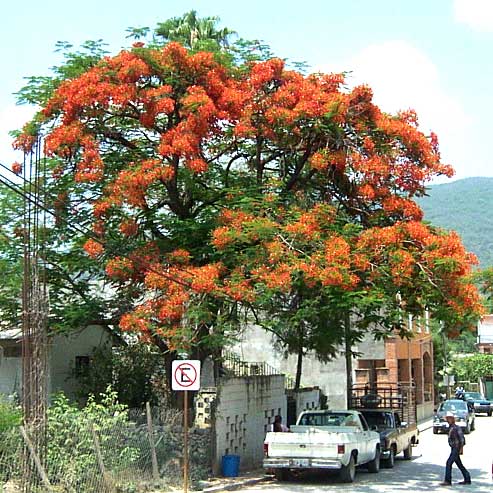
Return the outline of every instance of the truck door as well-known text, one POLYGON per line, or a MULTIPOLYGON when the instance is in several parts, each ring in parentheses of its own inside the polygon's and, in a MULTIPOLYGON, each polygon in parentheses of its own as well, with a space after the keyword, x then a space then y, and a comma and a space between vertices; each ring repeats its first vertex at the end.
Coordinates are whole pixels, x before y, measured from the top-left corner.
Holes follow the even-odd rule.
POLYGON ((365 463, 372 459, 374 453, 373 446, 370 442, 371 436, 369 427, 363 415, 359 413, 359 417, 362 431, 362 437, 359 455, 361 455, 361 459, 357 461, 360 463, 365 463))
POLYGON ((395 426, 397 437, 397 448, 396 453, 399 453, 406 448, 408 444, 404 443, 406 439, 406 433, 404 433, 404 431, 401 427, 401 422, 399 414, 395 411, 393 414, 394 427, 395 426))

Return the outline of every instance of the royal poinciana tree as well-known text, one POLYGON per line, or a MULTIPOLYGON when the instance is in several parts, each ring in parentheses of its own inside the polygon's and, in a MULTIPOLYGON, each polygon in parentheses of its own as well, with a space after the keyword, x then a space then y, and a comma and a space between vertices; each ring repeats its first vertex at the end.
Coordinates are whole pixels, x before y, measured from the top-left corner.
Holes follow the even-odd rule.
POLYGON ((477 318, 481 311, 477 292, 467 279, 473 259, 464 249, 458 236, 425 224, 414 198, 424 195, 427 182, 440 175, 452 176, 452 168, 441 163, 436 136, 422 134, 413 110, 389 116, 373 104, 371 88, 363 85, 347 90, 343 74, 305 74, 289 69, 280 58, 249 61, 226 49, 195 51, 176 42, 146 45, 140 41, 118 54, 91 61, 86 69, 58 81, 52 94, 42 94, 43 108, 16 139, 16 147, 29 153, 39 134, 45 137, 45 150, 53 169, 52 185, 58 192, 57 211, 67 211, 75 201, 78 213, 92 214, 92 234, 86 236, 84 248, 96 265, 103 265, 113 291, 126 300, 118 326, 167 351, 182 349, 202 357, 221 348, 240 314, 251 313, 257 322, 275 334, 283 348, 299 355, 314 349, 323 360, 334 356, 341 342, 358 338, 367 329, 382 333, 401 327, 402 309, 417 314, 426 308, 455 332, 477 318))

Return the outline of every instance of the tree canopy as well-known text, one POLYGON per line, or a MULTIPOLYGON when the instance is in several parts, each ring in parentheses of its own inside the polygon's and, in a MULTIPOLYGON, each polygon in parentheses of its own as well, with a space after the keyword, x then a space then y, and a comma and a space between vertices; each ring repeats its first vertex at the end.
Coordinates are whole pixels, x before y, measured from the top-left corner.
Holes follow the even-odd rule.
MULTIPOLYGON (((403 327, 401 310, 418 313, 426 308, 454 331, 466 326, 482 313, 477 291, 467 278, 475 258, 465 250, 458 236, 423 223, 421 210, 414 199, 425 194, 427 182, 440 175, 450 176, 453 168, 441 162, 436 134, 424 135, 413 110, 391 115, 379 109, 368 86, 347 87, 344 74, 305 74, 290 68, 280 58, 243 56, 245 43, 228 48, 221 42, 230 32, 214 30, 215 48, 205 51, 193 43, 202 27, 187 41, 177 18, 159 25, 157 34, 166 38, 162 45, 140 41, 110 57, 93 45, 83 64, 73 53, 55 79, 34 79, 20 94, 23 100, 40 102, 43 108, 16 138, 15 147, 29 153, 41 135, 51 168, 50 181, 61 209, 71 211, 74 203, 82 223, 91 220, 93 231, 84 238, 84 248, 95 266, 103 266, 115 294, 125 301, 118 308, 100 307, 120 319, 120 328, 167 349, 213 348, 222 344, 239 317, 239 308, 250 311, 290 349, 301 345, 329 358, 344 335, 339 326, 350 307, 356 307, 362 330, 379 321, 382 332, 403 327)), ((70 250, 79 254, 80 234, 70 250)))

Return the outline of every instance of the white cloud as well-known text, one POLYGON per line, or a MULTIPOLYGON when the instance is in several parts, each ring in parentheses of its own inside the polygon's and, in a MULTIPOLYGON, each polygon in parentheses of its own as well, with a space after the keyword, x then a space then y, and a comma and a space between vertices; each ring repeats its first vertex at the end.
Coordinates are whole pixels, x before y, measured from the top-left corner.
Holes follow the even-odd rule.
POLYGON ((473 29, 478 31, 493 32, 493 0, 454 0, 453 8, 455 20, 459 22, 467 25, 473 29))
MULTIPOLYGON (((430 58, 411 44, 404 41, 389 41, 384 43, 369 45, 338 69, 352 71, 349 80, 351 86, 364 83, 369 85, 373 90, 375 103, 385 111, 393 113, 411 108, 417 111, 421 130, 426 133, 432 130, 438 135, 443 161, 452 164, 460 177, 466 169, 467 132, 472 122, 459 102, 449 94, 444 86, 437 68, 430 58)), ((325 66, 322 71, 328 71, 325 66)), ((329 71, 335 71, 332 66, 329 71)))
POLYGON ((28 121, 31 119, 35 111, 34 107, 26 106, 22 106, 11 105, 0 108, 0 163, 10 167, 10 166, 14 161, 18 161, 22 162, 22 153, 12 150, 12 137, 10 137, 9 132, 20 128, 28 121))

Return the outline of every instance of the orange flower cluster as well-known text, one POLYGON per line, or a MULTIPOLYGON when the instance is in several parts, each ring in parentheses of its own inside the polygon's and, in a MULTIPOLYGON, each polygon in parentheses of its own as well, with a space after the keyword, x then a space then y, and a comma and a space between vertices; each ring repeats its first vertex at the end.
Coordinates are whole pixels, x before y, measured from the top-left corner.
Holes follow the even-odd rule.
POLYGON ((22 165, 18 162, 14 162, 11 167, 13 173, 17 174, 18 175, 22 173, 22 165))
POLYGON ((137 223, 134 219, 130 219, 123 221, 120 225, 120 230, 123 235, 128 236, 135 236, 137 233, 139 228, 137 223))
POLYGON ((95 258, 99 257, 104 252, 104 248, 101 242, 98 242, 92 239, 88 239, 85 243, 83 247, 86 252, 90 257, 95 258))
POLYGON ((126 281, 131 279, 134 272, 135 267, 133 263, 129 258, 116 257, 111 259, 107 262, 105 271, 108 276, 113 279, 122 281, 126 281))

